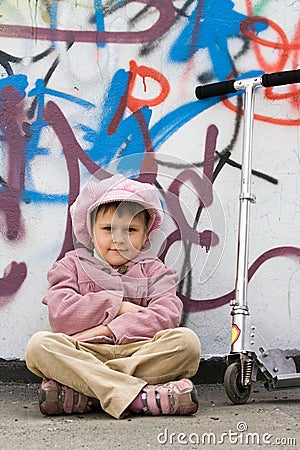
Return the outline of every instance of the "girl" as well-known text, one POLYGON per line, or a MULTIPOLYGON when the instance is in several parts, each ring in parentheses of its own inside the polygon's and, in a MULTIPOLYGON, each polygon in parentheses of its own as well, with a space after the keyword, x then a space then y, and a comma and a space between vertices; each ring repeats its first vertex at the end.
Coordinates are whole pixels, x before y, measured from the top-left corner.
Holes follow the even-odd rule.
POLYGON ((91 411, 99 407, 115 418, 122 418, 128 411, 155 415, 166 414, 191 414, 197 412, 198 404, 196 389, 188 378, 196 374, 200 359, 200 344, 197 336, 192 330, 179 326, 182 310, 182 301, 176 296, 177 273, 166 266, 148 251, 150 235, 160 227, 163 216, 157 191, 152 185, 126 178, 122 175, 115 175, 103 180, 93 179, 86 184, 70 209, 74 234, 76 239, 75 248, 58 261, 48 273, 49 289, 42 303, 47 304, 52 332, 37 332, 29 341, 26 351, 26 362, 29 369, 43 379, 39 392, 40 411, 45 414, 81 413, 91 411))

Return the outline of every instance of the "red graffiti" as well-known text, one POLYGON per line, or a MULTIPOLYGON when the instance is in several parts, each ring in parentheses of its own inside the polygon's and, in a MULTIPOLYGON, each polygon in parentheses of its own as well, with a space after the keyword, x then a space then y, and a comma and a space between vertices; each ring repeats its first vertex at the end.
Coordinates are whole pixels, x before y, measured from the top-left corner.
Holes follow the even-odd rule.
MULTIPOLYGON (((140 108, 145 107, 155 106, 161 103, 165 100, 169 93, 170 88, 167 79, 159 72, 149 67, 143 66, 138 66, 135 61, 130 61, 130 69, 128 77, 128 82, 127 89, 121 97, 118 107, 108 127, 108 135, 114 134, 124 114, 126 107, 130 109, 138 122, 144 139, 144 146, 146 153, 153 152, 153 148, 147 123, 145 121, 144 116, 140 110, 140 108), (161 87, 161 91, 159 95, 153 99, 138 99, 132 95, 136 81, 138 75, 144 79, 148 77, 154 79, 161 87)), ((144 163, 141 171, 145 173, 146 166, 144 163)), ((147 156, 147 164, 150 162, 149 156, 147 156)), ((152 157, 152 165, 154 161, 152 157)))
POLYGON ((130 63, 130 72, 132 76, 130 79, 128 92, 127 103, 128 108, 133 112, 145 106, 150 107, 156 106, 164 101, 168 95, 170 90, 169 82, 161 73, 157 71, 152 68, 144 66, 138 66, 135 61, 131 60, 130 63), (135 88, 136 79, 138 75, 143 78, 144 88, 146 92, 146 78, 151 78, 157 82, 161 86, 161 91, 158 96, 152 99, 139 99, 134 97, 133 94, 134 86, 135 88))
MULTIPOLYGON (((252 17, 241 22, 241 30, 242 34, 253 42, 254 51, 261 67, 264 72, 279 72, 285 69, 289 59, 293 54, 293 53, 298 54, 300 47, 300 40, 299 36, 300 26, 300 21, 298 21, 297 29, 294 37, 291 42, 289 42, 286 35, 282 29, 274 22, 272 20, 258 17, 252 17), (278 35, 278 42, 272 42, 261 38, 253 32, 253 25, 258 22, 267 23, 269 27, 273 29, 278 35), (262 54, 260 46, 265 47, 270 47, 278 52, 278 59, 275 63, 269 64, 266 59, 262 54)), ((295 85, 289 85, 285 93, 281 94, 273 93, 273 88, 271 87, 266 89, 265 94, 268 99, 289 99, 295 106, 299 106, 299 101, 298 96, 300 93, 300 89, 295 85)), ((297 69, 298 65, 298 61, 294 58, 292 58, 292 69, 297 69)))
MULTIPOLYGON (((285 70, 297 69, 298 65, 300 46, 300 20, 298 19, 297 27, 293 38, 289 41, 283 29, 273 21, 267 18, 258 16, 253 16, 252 4, 251 0, 246 0, 247 6, 247 12, 250 17, 246 19, 241 23, 240 27, 242 35, 251 40, 256 57, 262 70, 267 73, 278 72, 285 70), (275 41, 271 41, 260 37, 255 32, 254 24, 259 23, 267 24, 275 33, 279 38, 275 41), (273 63, 268 63, 261 50, 262 47, 273 48, 272 58, 276 51, 278 55, 277 61, 273 63), (290 67, 285 68, 289 61, 291 62, 290 67)), ((273 87, 266 88, 264 92, 267 99, 272 100, 280 100, 287 99, 292 106, 296 113, 296 117, 286 119, 274 117, 269 117, 254 113, 255 120, 261 121, 274 124, 286 126, 300 126, 300 121, 298 114, 300 103, 300 88, 295 84, 286 87, 282 87, 280 93, 274 91, 273 87)), ((226 107, 235 112, 238 112, 236 107, 229 99, 224 99, 223 102, 226 107)))

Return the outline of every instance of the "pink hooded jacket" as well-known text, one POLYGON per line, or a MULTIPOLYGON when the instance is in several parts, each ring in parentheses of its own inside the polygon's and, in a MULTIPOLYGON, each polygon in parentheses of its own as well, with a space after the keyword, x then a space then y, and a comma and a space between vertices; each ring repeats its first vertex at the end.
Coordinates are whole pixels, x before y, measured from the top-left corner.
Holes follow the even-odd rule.
MULTIPOLYGON (((158 331, 179 326, 183 304, 176 294, 177 272, 165 266, 163 262, 146 251, 141 251, 137 258, 118 268, 114 268, 105 262, 93 256, 91 233, 91 213, 101 202, 101 198, 106 195, 107 201, 132 199, 137 197, 137 186, 143 184, 133 180, 127 180, 124 176, 117 175, 102 181, 97 181, 93 188, 93 196, 90 189, 83 189, 71 209, 72 221, 77 224, 74 231, 76 238, 85 246, 69 252, 48 271, 49 289, 42 302, 48 305, 49 321, 53 331, 71 335, 100 324, 108 325, 115 337, 109 338, 102 336, 91 338, 87 341, 123 344, 152 338, 158 331), (138 312, 118 315, 122 301, 128 301, 144 307, 138 312), (122 182, 122 195, 120 189, 117 198, 112 191, 116 189, 116 180, 122 182)), ((150 230, 157 229, 161 222, 162 216, 158 196, 153 186, 144 184, 138 191, 139 198, 138 202, 146 205, 151 215, 150 230)))

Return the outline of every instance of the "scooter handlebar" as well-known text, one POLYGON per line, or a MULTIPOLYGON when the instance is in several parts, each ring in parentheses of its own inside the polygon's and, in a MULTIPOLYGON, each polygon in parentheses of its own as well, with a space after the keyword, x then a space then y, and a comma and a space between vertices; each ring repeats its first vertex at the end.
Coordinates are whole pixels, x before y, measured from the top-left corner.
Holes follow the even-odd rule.
MULTIPOLYGON (((196 87, 195 94, 198 99, 203 99, 218 96, 224 95, 236 92, 235 84, 237 80, 232 79, 225 81, 219 82, 196 87)), ((265 87, 277 86, 282 85, 292 84, 300 82, 300 69, 296 69, 298 70, 285 71, 268 74, 263 74, 261 77, 261 84, 265 87)))
POLYGON ((300 82, 300 69, 296 70, 286 71, 262 75, 262 85, 265 87, 277 86, 282 85, 292 84, 300 82))
POLYGON ((234 85, 235 80, 233 79, 231 80, 214 83, 201 86, 197 86, 195 90, 195 94, 198 99, 203 99, 227 94, 236 92, 236 88, 235 90, 234 85))

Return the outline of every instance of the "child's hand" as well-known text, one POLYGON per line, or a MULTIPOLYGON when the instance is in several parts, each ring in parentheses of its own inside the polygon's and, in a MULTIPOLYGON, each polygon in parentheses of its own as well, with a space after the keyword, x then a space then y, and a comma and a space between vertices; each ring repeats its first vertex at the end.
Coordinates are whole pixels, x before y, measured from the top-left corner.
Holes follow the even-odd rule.
POLYGON ((89 339, 95 337, 101 336, 112 337, 113 335, 112 331, 108 327, 101 324, 95 327, 86 330, 81 332, 75 333, 77 334, 72 335, 73 338, 79 341, 89 339))
POLYGON ((135 313, 141 311, 141 310, 143 307, 130 302, 124 301, 121 304, 121 306, 119 312, 118 311, 118 316, 128 312, 131 313, 135 313))

